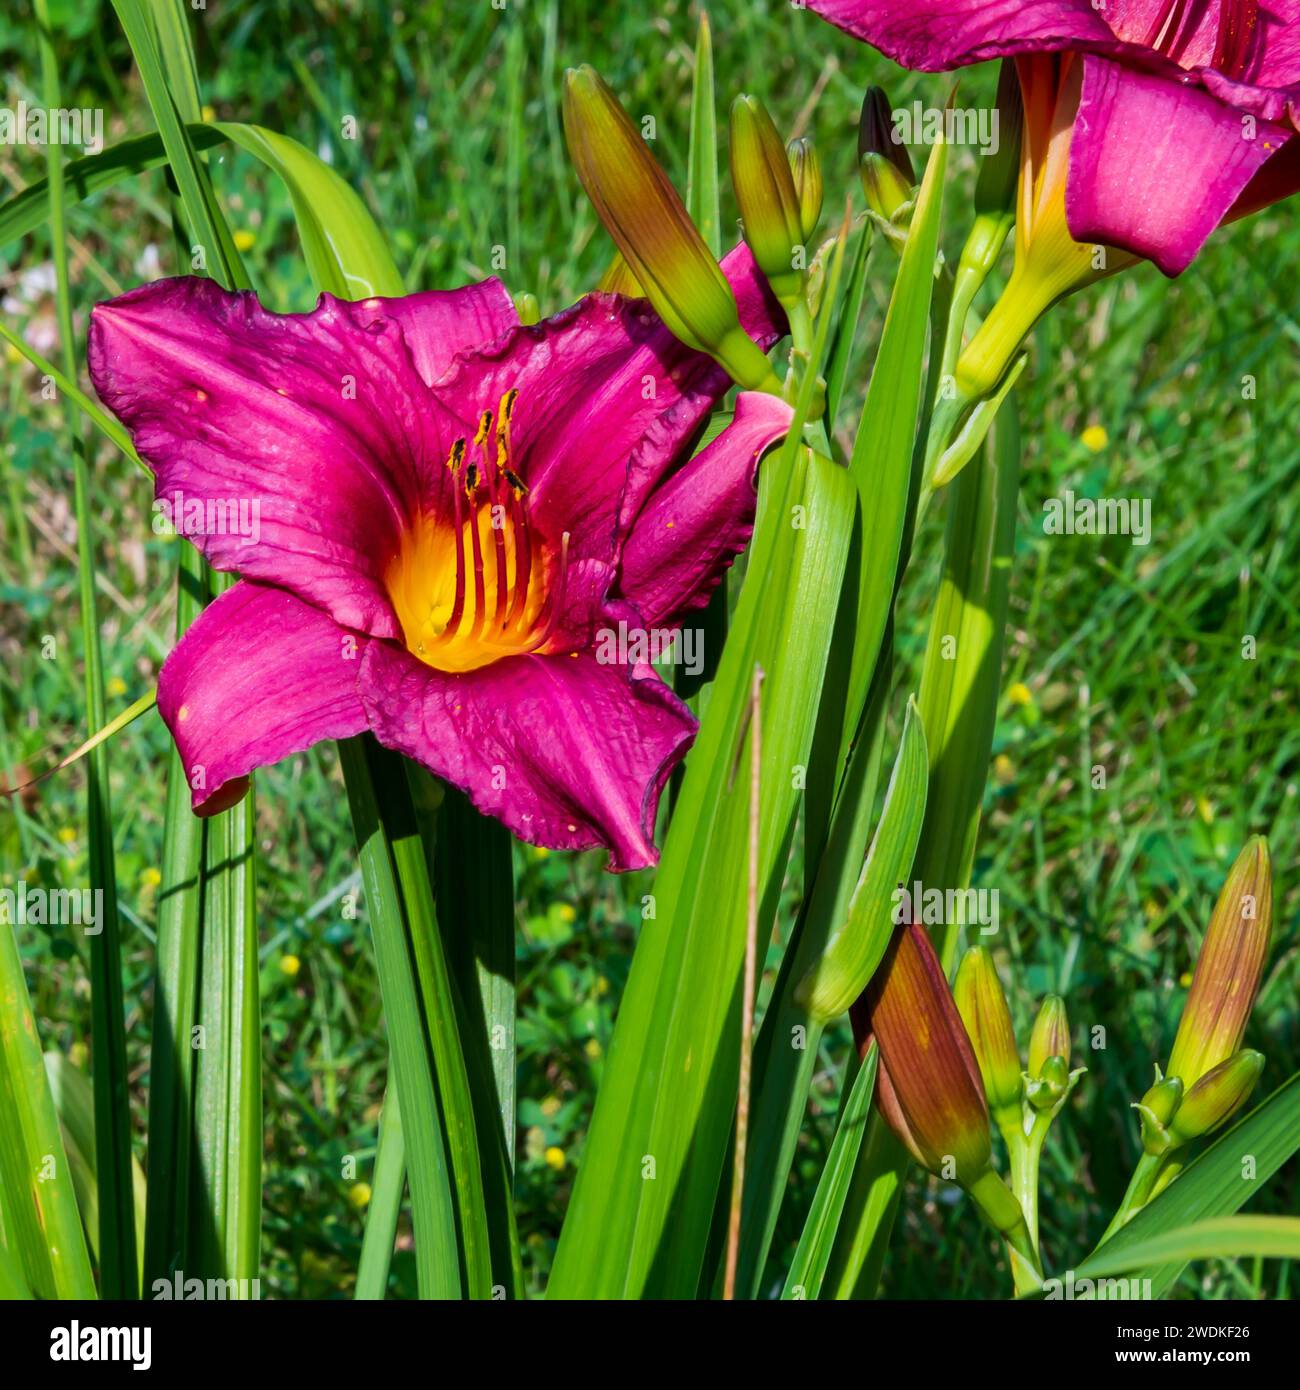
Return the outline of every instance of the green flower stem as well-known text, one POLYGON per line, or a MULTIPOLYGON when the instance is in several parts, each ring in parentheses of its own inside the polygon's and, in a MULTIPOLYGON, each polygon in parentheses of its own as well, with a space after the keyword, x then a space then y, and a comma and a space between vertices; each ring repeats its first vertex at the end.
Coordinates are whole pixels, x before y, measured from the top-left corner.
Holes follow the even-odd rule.
POLYGON ((1165 1155, 1144 1154, 1140 1158, 1136 1166, 1128 1188, 1120 1205, 1098 1244, 1102 1245, 1117 1231, 1123 1227, 1152 1197, 1155 1184, 1165 1155))
POLYGON ((1020 1204, 995 1171, 990 1167, 967 1189, 986 1220, 1006 1240, 1011 1252, 1011 1263, 1016 1293, 1020 1295, 1036 1292, 1042 1286, 1043 1274, 1036 1247, 1020 1204))

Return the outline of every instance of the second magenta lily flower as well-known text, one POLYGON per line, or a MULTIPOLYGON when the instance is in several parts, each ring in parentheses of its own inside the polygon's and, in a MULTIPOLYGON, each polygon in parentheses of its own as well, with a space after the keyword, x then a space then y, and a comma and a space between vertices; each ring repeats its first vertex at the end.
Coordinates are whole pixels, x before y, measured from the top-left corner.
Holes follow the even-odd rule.
POLYGON ((945 70, 1000 57, 1016 57, 1025 89, 1028 148, 1042 170, 1069 163, 1062 189, 1070 234, 1077 243, 1103 243, 1150 259, 1171 276, 1186 268, 1212 231, 1222 222, 1300 189, 1300 142, 1296 138, 1300 82, 1300 4, 1295 0, 1115 0, 814 0, 808 7, 906 66, 923 70, 945 70))
MULTIPOLYGON (((608 846, 615 870, 651 864, 658 794, 695 735, 693 716, 645 661, 597 659, 600 631, 672 629, 706 598, 752 530, 757 458, 788 427, 790 409, 772 395, 741 394, 733 423, 692 458, 692 444, 731 381, 711 359, 680 344, 646 303, 598 293, 539 325, 520 326, 507 290, 495 279, 454 291, 348 303, 324 295, 313 313, 281 316, 201 278, 152 283, 95 309, 90 332, 90 374, 101 397, 131 430, 139 453, 155 470, 158 499, 180 506, 176 520, 215 568, 244 576, 198 618, 162 667, 158 704, 190 773, 195 810, 209 814, 239 799, 250 771, 321 741, 372 731, 380 742, 421 762, 527 841, 563 850, 608 846), (181 526, 192 502, 202 514, 253 500, 257 526, 181 526)), ((784 318, 742 247, 723 262, 747 332, 766 347, 784 330, 784 318)))

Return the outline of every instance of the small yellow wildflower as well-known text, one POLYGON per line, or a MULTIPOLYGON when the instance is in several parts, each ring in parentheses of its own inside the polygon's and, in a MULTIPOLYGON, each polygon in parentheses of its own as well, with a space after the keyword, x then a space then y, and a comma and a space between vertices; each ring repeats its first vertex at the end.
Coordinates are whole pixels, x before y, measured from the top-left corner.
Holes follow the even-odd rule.
POLYGON ((59 829, 58 834, 58 838, 64 845, 71 845, 77 840, 77 832, 75 828, 70 826, 64 826, 59 829))
POLYGON ((356 1210, 362 1210, 367 1207, 371 1199, 372 1191, 370 1184, 363 1182, 357 1182, 350 1187, 347 1196, 348 1201, 356 1210))
POLYGON ((547 1147, 544 1156, 546 1164, 556 1171, 562 1171, 566 1163, 566 1156, 563 1149, 555 1145, 547 1147))
POLYGON ((280 970, 283 975, 290 979, 296 978, 301 968, 301 961, 295 954, 287 954, 280 957, 278 964, 280 970))
POLYGON ((1033 704, 1033 696, 1028 686, 1022 682, 1015 682, 1008 691, 1008 698, 1014 705, 1025 706, 1033 704))
POLYGON ((1103 425, 1093 424, 1085 428, 1080 435, 1080 441, 1089 452, 1098 453, 1105 449, 1109 442, 1108 432, 1103 425))
POLYGON ((127 686, 121 677, 114 675, 107 680, 105 689, 108 697, 115 698, 125 694, 127 690, 127 686))
POLYGON ((255 243, 255 236, 250 230, 240 228, 234 231, 233 240, 236 250, 242 254, 251 250, 255 243))
POLYGON ((594 1038, 590 1038, 584 1046, 584 1050, 587 1057, 593 1061, 599 1059, 603 1054, 603 1050, 599 1041, 594 1038))
POLYGON ((141 871, 140 880, 143 887, 151 889, 156 888, 161 884, 162 878, 160 870, 153 866, 148 866, 141 871))
POLYGON ((1196 805, 1197 814, 1206 825, 1212 824, 1215 817, 1214 805, 1203 795, 1197 798, 1196 805))
POLYGON ((576 911, 571 904, 565 903, 557 905, 557 914, 562 921, 570 924, 574 922, 577 916, 576 911))
POLYGON ((1190 988, 1193 977, 1191 970, 1185 970, 1179 978, 1179 983, 1182 988, 1190 988))
POLYGON ((999 782, 1005 785, 1011 783, 1016 778, 1016 767, 1011 758, 1005 754, 998 754, 994 760, 994 770, 995 776, 999 782))
POLYGON ((214 108, 210 105, 205 104, 201 108, 201 117, 203 121, 208 123, 213 122, 216 118, 216 113, 214 108))

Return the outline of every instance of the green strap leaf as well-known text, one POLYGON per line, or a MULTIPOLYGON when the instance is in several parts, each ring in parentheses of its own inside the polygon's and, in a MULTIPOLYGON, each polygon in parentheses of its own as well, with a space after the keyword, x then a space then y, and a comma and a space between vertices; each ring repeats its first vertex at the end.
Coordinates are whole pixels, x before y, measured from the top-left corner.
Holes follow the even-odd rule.
POLYGON ((1150 1266, 1215 1257, 1263 1257, 1300 1259, 1300 1218, 1276 1216, 1230 1216, 1210 1219, 1133 1242, 1117 1250, 1109 1244, 1087 1261, 1088 1276, 1096 1278, 1150 1266))
POLYGON ((854 1055, 842 1089, 845 1095, 834 1138, 784 1286, 782 1297, 786 1299, 818 1299, 871 1111, 877 1065, 877 1051, 873 1043, 864 1064, 858 1066, 854 1055))

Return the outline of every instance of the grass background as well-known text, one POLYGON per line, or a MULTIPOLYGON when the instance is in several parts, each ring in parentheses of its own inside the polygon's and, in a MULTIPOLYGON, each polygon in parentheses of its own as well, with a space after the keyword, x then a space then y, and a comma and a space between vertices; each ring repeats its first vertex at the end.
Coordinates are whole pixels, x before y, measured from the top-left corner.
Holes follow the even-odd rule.
MULTIPOLYGON (((1044 1158, 1044 1244, 1048 1268, 1061 1269, 1099 1236, 1138 1152, 1129 1109, 1169 1047, 1199 938, 1227 864, 1250 832, 1269 834, 1278 878, 1273 958, 1248 1039, 1268 1056, 1263 1091, 1298 1067, 1296 890, 1300 561, 1293 541, 1300 456, 1295 272, 1300 246, 1293 208, 1286 204, 1221 233, 1178 283, 1141 268, 1061 306, 1039 333, 1021 396, 1026 452, 1005 684, 974 881, 1000 893, 999 953, 1023 1039, 1042 992, 1066 993, 1084 1078, 1044 1158), (1152 541, 1044 534, 1043 502, 1069 488, 1079 495, 1151 499, 1152 541)), ((191 14, 205 99, 219 116, 284 130, 335 164, 375 210, 414 291, 499 273, 552 312, 593 286, 611 251, 567 165, 559 124, 559 79, 566 65, 593 62, 637 117, 654 117, 656 154, 683 181, 696 6, 676 0, 635 8, 578 0, 453 0, 403 5, 217 1, 191 14)), ((321 748, 264 773, 258 811, 266 1124, 263 1296, 346 1296, 358 1254, 387 1051, 344 799, 332 752, 321 748)), ((520 989, 518 1203, 530 1288, 543 1289, 650 876, 609 877, 598 854, 574 856, 516 850, 520 989)), ((60 408, 11 354, 0 378, 6 424, 0 462, 0 762, 15 768, 81 739, 70 460, 60 442, 60 408)), ((742 90, 762 95, 786 133, 812 133, 824 157, 828 215, 855 197, 855 123, 864 85, 884 81, 895 103, 942 104, 953 78, 905 73, 785 0, 712 3, 720 103, 742 90)), ((149 687, 170 644, 174 540, 154 536, 141 477, 104 449, 96 464, 101 607, 112 713, 149 687)), ((166 731, 152 714, 113 743, 113 786, 137 1131, 141 1153, 166 731)), ((69 230, 79 332, 90 305, 156 275, 177 273, 160 175, 151 175, 75 208, 69 230)), ((983 1296, 1008 1288, 999 1257, 954 1189, 915 1176, 883 1287, 888 1296, 983 1296)), ((147 111, 108 0, 52 0, 68 103, 104 109, 107 142, 149 129, 147 111)), ((259 164, 227 149, 214 175, 260 293, 280 311, 311 305, 285 194, 259 164)), ((75 770, 0 808, 0 881, 83 886, 86 880, 83 788, 75 770)), ((19 935, 45 1043, 85 1062, 90 1003, 76 939, 27 927, 19 935)), ((845 1032, 831 1030, 774 1253, 773 1274, 788 1259, 832 1132, 845 1032)), ((47 238, 0 247, 0 312, 47 356, 57 341, 47 238)), ((934 509, 899 613, 900 691, 914 686, 937 575, 942 508, 934 509)), ((1286 1296, 1289 1267, 1212 1261, 1183 1277, 1182 1294, 1286 1296)), ((38 103, 36 40, 29 20, 0 17, 4 104, 38 103)), ((892 253, 875 248, 855 394, 859 397, 894 270, 892 253)), ((946 248, 959 250, 977 157, 959 151, 948 193, 946 248)), ((43 150, 0 146, 0 186, 7 195, 44 175, 43 150)), ((1283 1212, 1298 1208, 1295 1162, 1274 1181, 1265 1204, 1283 1212)), ((989 102, 996 72, 989 66, 962 75, 962 103, 989 102)), ((393 1292, 414 1292, 409 1251, 394 1261, 393 1292)), ((785 935, 797 875, 777 927, 785 935)), ((724 225, 736 212, 724 180, 724 225)))

